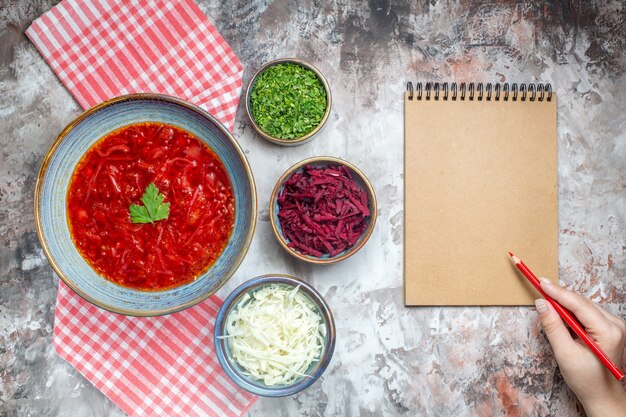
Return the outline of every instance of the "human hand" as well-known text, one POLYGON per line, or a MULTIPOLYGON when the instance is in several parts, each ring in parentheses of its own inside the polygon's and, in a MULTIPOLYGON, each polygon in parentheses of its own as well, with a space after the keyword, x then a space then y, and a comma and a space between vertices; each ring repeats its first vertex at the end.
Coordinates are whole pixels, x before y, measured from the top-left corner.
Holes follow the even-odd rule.
MULTIPOLYGON (((552 305, 544 299, 537 299, 535 303, 543 329, 552 347, 558 364, 565 381, 581 402, 589 417, 626 417, 626 392, 622 383, 616 380, 580 338, 573 337, 552 305)), ((626 323, 620 318, 609 313, 585 298, 542 278, 541 287, 545 293, 576 316, 589 335, 602 349, 617 366, 621 367, 625 353, 626 335, 626 323)))

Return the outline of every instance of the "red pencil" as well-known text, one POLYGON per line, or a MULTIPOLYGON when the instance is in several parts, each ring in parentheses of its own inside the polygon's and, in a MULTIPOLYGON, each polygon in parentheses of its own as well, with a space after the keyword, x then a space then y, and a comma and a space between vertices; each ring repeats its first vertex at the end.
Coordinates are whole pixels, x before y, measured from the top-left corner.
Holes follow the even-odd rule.
POLYGON ((614 376, 617 380, 622 381, 626 375, 615 365, 605 353, 586 332, 583 327, 573 314, 563 307, 544 292, 541 287, 540 282, 530 269, 518 258, 510 252, 508 253, 516 266, 522 273, 533 285, 540 293, 554 308, 565 322, 585 343, 614 376))

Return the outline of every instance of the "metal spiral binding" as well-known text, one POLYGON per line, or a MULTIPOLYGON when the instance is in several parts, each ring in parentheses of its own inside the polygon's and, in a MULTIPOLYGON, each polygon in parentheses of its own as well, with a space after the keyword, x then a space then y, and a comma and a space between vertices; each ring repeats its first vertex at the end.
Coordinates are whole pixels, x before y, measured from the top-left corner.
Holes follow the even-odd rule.
POLYGON ((454 101, 458 100, 481 101, 510 101, 552 101, 553 93, 551 83, 533 83, 527 84, 523 83, 519 85, 516 83, 488 83, 484 86, 483 83, 472 83, 467 84, 463 82, 459 85, 455 82, 450 83, 428 82, 423 85, 420 81, 414 85, 410 80, 406 85, 409 100, 433 100, 437 101, 442 100, 446 101, 450 100, 454 101))

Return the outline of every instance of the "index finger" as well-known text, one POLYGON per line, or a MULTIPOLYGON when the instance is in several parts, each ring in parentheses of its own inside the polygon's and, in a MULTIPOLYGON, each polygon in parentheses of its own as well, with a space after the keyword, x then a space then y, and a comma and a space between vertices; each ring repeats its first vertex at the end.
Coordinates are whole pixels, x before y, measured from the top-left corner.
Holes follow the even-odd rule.
POLYGON ((545 293, 564 307, 574 314, 585 328, 591 328, 601 330, 606 330, 610 324, 610 320, 586 298, 572 291, 566 289, 555 284, 548 280, 541 278, 541 288, 545 293))

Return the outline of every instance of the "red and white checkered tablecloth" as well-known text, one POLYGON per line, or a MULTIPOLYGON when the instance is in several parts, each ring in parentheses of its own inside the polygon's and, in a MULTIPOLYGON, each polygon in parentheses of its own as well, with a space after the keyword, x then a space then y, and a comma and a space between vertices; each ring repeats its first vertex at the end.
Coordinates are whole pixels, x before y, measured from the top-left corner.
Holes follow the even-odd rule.
MULTIPOLYGON (((242 84, 243 67, 232 50, 193 1, 64 0, 39 18, 27 29, 26 34, 84 109, 115 96, 136 92, 155 92, 177 96, 205 108, 232 130, 242 84)), ((194 307, 168 316, 145 318, 127 317, 100 309, 83 300, 61 281, 58 290, 53 344, 57 352, 130 416, 211 416, 240 417, 257 398, 238 388, 224 373, 216 359, 212 336, 215 317, 222 301, 215 295, 194 307)))
POLYGON ((192 308, 171 315, 146 318, 124 316, 102 310, 83 300, 61 281, 59 285, 53 343, 58 354, 67 361, 130 416, 163 416, 172 417, 195 416, 242 416, 254 402, 255 397, 239 389, 225 374, 216 359, 212 337, 215 317, 222 302, 218 297, 214 296, 192 308))
POLYGON ((25 32, 81 106, 86 109, 115 96, 137 92, 155 92, 180 97, 205 109, 232 130, 242 84, 243 67, 233 51, 207 18, 192 0, 127 1, 119 0, 64 0, 33 22, 25 32))

